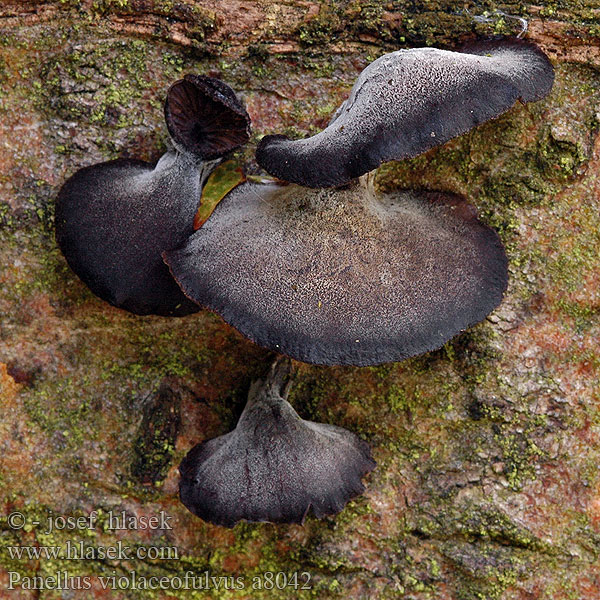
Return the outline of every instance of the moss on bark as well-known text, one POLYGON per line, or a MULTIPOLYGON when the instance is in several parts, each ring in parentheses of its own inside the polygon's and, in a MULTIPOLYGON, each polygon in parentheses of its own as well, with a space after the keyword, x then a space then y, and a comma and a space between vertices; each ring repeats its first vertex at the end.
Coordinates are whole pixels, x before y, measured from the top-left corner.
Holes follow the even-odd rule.
MULTIPOLYGON (((176 598, 272 598, 264 572, 309 573, 311 589, 285 588, 281 598, 396 598, 470 600, 538 598, 565 599, 599 596, 600 488, 597 466, 600 453, 599 269, 600 80, 598 11, 593 0, 464 4, 441 2, 367 1, 286 3, 131 0, 70 0, 41 2, 0 2, 0 139, 0 253, 0 308, 1 480, 0 560, 5 578, 10 570, 29 577, 64 571, 93 577, 93 591, 73 591, 75 598, 101 593, 99 575, 172 576, 181 573, 244 577, 244 590, 168 590, 176 598), (552 56, 558 71, 553 95, 538 104, 516 107, 504 116, 414 160, 383 167, 377 180, 380 187, 417 186, 463 193, 476 204, 483 219, 498 229, 507 246, 511 267, 511 285, 502 306, 485 321, 428 355, 376 368, 328 368, 300 365, 290 398, 302 417, 346 426, 371 442, 379 467, 367 479, 368 491, 337 516, 299 526, 239 525, 231 531, 205 524, 186 512, 177 501, 177 464, 194 443, 230 431, 242 409, 251 379, 264 373, 272 357, 207 312, 177 320, 130 316, 95 299, 69 270, 53 240, 53 200, 64 180, 81 166, 121 156, 156 159, 168 144, 161 108, 167 86, 186 71, 220 76, 245 96, 257 136, 277 130, 300 136, 323 127, 366 62, 394 48, 426 44, 449 47, 472 36, 519 30, 519 24, 495 11, 528 18, 531 37, 552 56), (98 550, 120 541, 132 546, 177 547, 178 559, 86 560, 12 559, 7 548, 16 545, 60 545, 81 540, 98 550), (107 515, 123 511, 148 517, 164 511, 173 517, 171 530, 110 531, 107 515), (40 525, 50 514, 80 516, 99 510, 98 527, 44 533, 40 525), (27 527, 11 529, 5 516, 22 511, 27 527), (149 409, 160 396, 171 400, 149 409)), ((111 597, 165 598, 166 591, 115 591, 111 597)), ((256 172, 250 147, 235 159, 256 172)), ((40 597, 57 598, 62 592, 47 589, 40 597)), ((39 597, 25 589, 22 598, 39 597)))

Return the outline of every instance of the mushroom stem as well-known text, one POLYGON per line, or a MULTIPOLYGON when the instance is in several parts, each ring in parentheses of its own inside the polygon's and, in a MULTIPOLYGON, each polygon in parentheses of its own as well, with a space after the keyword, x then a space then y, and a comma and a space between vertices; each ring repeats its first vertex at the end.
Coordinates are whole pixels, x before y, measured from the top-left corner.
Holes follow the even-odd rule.
POLYGON ((376 171, 374 169, 359 177, 358 181, 359 181, 361 187, 364 189, 367 196, 372 199, 376 196, 374 184, 376 175, 376 171))
POLYGON ((286 399, 292 383, 292 368, 290 359, 280 358, 273 365, 266 379, 255 381, 251 387, 247 404, 234 431, 199 444, 190 451, 181 464, 180 496, 184 505, 197 516, 215 524, 232 527, 240 520, 302 523, 311 508, 318 518, 339 512, 349 500, 364 491, 361 478, 375 467, 368 444, 352 433, 339 427, 302 420, 286 399))
POLYGON ((290 359, 283 356, 278 356, 271 365, 269 373, 264 382, 260 379, 254 381, 250 388, 246 405, 243 413, 238 423, 241 423, 243 415, 248 412, 256 404, 264 400, 264 394, 260 393, 265 391, 268 397, 273 397, 279 400, 287 401, 288 396, 293 382, 294 370, 290 359))
POLYGON ((205 160, 194 155, 181 152, 177 150, 170 150, 163 154, 156 164, 150 175, 154 178, 159 177, 163 174, 170 178, 178 171, 189 171, 199 178, 200 185, 203 186, 211 172, 218 166, 222 159, 205 160))

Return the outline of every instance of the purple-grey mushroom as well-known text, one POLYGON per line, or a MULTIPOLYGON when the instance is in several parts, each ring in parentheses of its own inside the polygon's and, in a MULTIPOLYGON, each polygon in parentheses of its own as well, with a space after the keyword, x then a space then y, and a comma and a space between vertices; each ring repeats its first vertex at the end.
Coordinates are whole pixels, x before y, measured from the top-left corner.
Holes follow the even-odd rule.
POLYGON ((290 365, 287 359, 275 363, 265 381, 257 381, 251 386, 247 404, 234 431, 196 445, 181 463, 180 498, 189 510, 204 520, 232 528, 239 520, 302 523, 310 509, 318 518, 339 512, 349 500, 365 491, 361 478, 375 467, 368 444, 344 428, 302 420, 286 399, 290 365))
MULTIPOLYGON (((247 140, 250 120, 226 84, 205 78, 186 78, 171 89, 164 114, 177 152, 164 156, 154 170, 144 163, 127 162, 117 179, 120 163, 107 163, 75 175, 62 189, 58 207, 57 238, 74 269, 101 297, 135 312, 189 313, 191 303, 212 309, 250 339, 281 354, 315 364, 371 365, 404 359, 439 347, 459 332, 481 320, 499 304, 507 284, 507 261, 502 243, 494 231, 478 220, 476 210, 465 198, 453 194, 414 190, 379 193, 374 189, 372 170, 385 161, 416 155, 506 111, 516 100, 533 101, 548 93, 554 76, 549 61, 535 46, 516 39, 474 44, 460 53, 428 49, 395 52, 378 59, 360 75, 350 95, 323 132, 306 140, 289 141, 281 136, 266 136, 257 149, 257 162, 282 181, 241 184, 228 194, 198 231, 191 231, 204 175, 223 153, 247 140), (181 289, 177 307, 164 302, 170 280, 164 265, 156 266, 155 257, 160 252, 181 289), (144 293, 161 272, 156 303, 148 311, 144 293), (151 194, 160 200, 156 213, 145 220, 144 200, 151 194), (131 217, 140 227, 123 227, 131 217), (134 208, 118 208, 125 198, 134 208), (200 172, 192 186, 192 168, 200 172)), ((280 360, 265 381, 254 384, 236 430, 195 446, 181 464, 180 497, 193 514, 219 525, 232 526, 239 521, 302 522, 311 508, 317 517, 338 512, 350 499, 363 491, 362 477, 375 467, 367 443, 339 427, 303 421, 286 400, 289 360, 280 360)))
POLYGON ((164 154, 155 166, 143 161, 120 159, 84 168, 76 172, 61 188, 56 205, 56 239, 71 268, 97 296, 116 306, 137 314, 151 314, 181 316, 199 310, 198 306, 185 297, 171 276, 161 257, 161 252, 179 246, 194 232, 193 224, 204 181, 223 155, 245 143, 249 138, 250 118, 230 87, 219 80, 203 76, 187 75, 169 88, 165 105, 165 118, 175 149, 164 154))
POLYGON ((515 38, 469 43, 458 52, 429 48, 401 50, 380 57, 363 70, 356 81, 347 100, 342 104, 325 130, 307 139, 291 140, 281 135, 264 136, 257 149, 256 156, 260 165, 271 174, 283 180, 314 188, 342 185, 374 169, 384 162, 415 156, 443 143, 506 111, 519 99, 524 102, 539 100, 549 93, 554 80, 553 68, 546 56, 534 44, 515 38))
POLYGON ((254 342, 302 361, 327 365, 368 365, 401 360, 439 347, 455 335, 483 319, 500 303, 507 284, 507 259, 498 235, 478 220, 475 208, 461 196, 412 190, 381 195, 374 190, 371 175, 352 180, 386 160, 420 153, 508 109, 516 99, 535 100, 549 92, 553 76, 550 62, 534 45, 517 40, 472 44, 470 54, 428 48, 395 52, 377 59, 359 77, 351 93, 326 130, 307 140, 284 141, 280 138, 263 138, 256 158, 272 175, 307 186, 243 183, 227 195, 208 220, 181 248, 164 252, 165 261, 187 297, 216 312, 254 342), (343 188, 329 187, 354 180, 343 188))
POLYGON ((499 304, 507 283, 507 263, 503 247, 496 233, 477 219, 476 211, 464 198, 448 194, 410 191, 379 196, 366 180, 342 190, 313 190, 293 185, 243 183, 222 200, 206 223, 179 249, 165 253, 169 266, 186 295, 213 310, 257 344, 309 363, 331 365, 368 365, 401 360, 439 347, 454 335, 480 321, 499 304))

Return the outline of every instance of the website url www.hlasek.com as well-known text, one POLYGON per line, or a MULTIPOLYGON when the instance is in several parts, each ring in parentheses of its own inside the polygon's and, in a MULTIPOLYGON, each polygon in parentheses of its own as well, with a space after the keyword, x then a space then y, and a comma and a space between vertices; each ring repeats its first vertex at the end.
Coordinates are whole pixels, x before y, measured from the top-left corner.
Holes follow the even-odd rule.
POLYGON ((144 546, 132 547, 124 544, 120 541, 110 546, 86 546, 83 541, 73 542, 69 540, 65 546, 12 546, 6 547, 11 560, 137 560, 179 560, 178 547, 170 546, 161 547, 155 546, 144 546))

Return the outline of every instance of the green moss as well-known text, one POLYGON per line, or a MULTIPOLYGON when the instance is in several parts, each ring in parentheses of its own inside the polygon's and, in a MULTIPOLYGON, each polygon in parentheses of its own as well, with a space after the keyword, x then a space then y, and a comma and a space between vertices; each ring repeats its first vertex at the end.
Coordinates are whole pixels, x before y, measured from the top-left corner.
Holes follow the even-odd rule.
POLYGON ((268 60, 269 62, 269 52, 267 46, 260 43, 258 44, 252 44, 248 46, 246 55, 252 70, 253 75, 259 78, 265 78, 269 73, 268 60))
POLYGON ((361 0, 353 0, 346 8, 344 16, 349 27, 353 34, 359 36, 362 34, 375 35, 380 43, 390 39, 390 29, 383 17, 384 17, 384 4, 376 0, 367 1, 361 0))
POLYGON ((331 3, 322 3, 317 15, 299 27, 297 34, 300 41, 305 47, 316 46, 323 47, 330 43, 335 42, 342 29, 342 11, 340 3, 335 2, 331 3))
POLYGON ((311 57, 304 55, 300 55, 299 62, 302 66, 314 73, 314 76, 321 78, 331 78, 336 70, 336 64, 328 57, 318 57, 320 56, 311 57))
POLYGON ((319 6, 319 12, 314 16, 300 25, 294 33, 298 36, 301 45, 312 53, 319 54, 326 54, 328 47, 341 41, 359 38, 366 36, 376 38, 378 44, 383 45, 395 41, 391 28, 384 18, 384 4, 375 0, 354 0, 347 2, 337 0, 333 2, 321 2, 319 6))
POLYGON ((591 306, 582 302, 578 302, 570 301, 564 298, 560 298, 556 303, 556 308, 566 315, 572 318, 575 323, 575 330, 579 333, 590 330, 598 321, 598 317, 600 314, 600 307, 595 306, 591 306))
MULTIPOLYGON (((476 598, 500 598, 506 590, 518 581, 528 577, 531 567, 543 557, 552 557, 557 553, 549 546, 497 508, 466 501, 458 505, 445 503, 438 499, 435 504, 421 507, 409 533, 418 536, 418 543, 427 548, 428 557, 435 550, 439 551, 443 564, 455 574, 454 583, 456 597, 472 600, 476 598)), ((403 546, 410 544, 410 538, 404 538, 403 546)))
POLYGON ((129 5, 129 0, 95 0, 92 4, 93 10, 103 14, 108 12, 112 9, 126 9, 129 5))
MULTIPOLYGON (((51 437, 55 436, 56 442, 65 449, 66 455, 71 449, 80 447, 84 439, 94 439, 95 433, 92 423, 93 403, 89 397, 82 400, 74 389, 73 380, 67 378, 59 382, 37 386, 31 393, 26 395, 24 401, 26 410, 32 421, 51 437)), ((84 380, 83 385, 90 383, 84 380)))
POLYGON ((538 139, 538 147, 536 155, 536 162, 538 167, 547 178, 562 181, 566 181, 576 175, 579 169, 589 158, 584 151, 581 145, 566 141, 556 139, 552 132, 551 127, 548 125, 541 129, 538 139))
MULTIPOLYGON (((22 233, 17 228, 17 223, 7 210, 7 229, 4 233, 1 248, 6 257, 19 256, 21 260, 27 260, 27 265, 21 268, 8 271, 9 264, 4 266, 7 267, 3 297, 16 305, 23 305, 30 299, 39 294, 55 294, 64 275, 69 272, 65 262, 53 241, 53 232, 41 227, 29 233, 28 239, 24 242, 22 233)), ((7 316, 7 322, 14 316, 7 316)), ((18 225, 22 228, 22 221, 18 225)))
POLYGON ((181 55, 172 51, 167 50, 162 53, 162 61, 165 66, 171 70, 175 74, 181 73, 184 69, 185 65, 185 61, 181 55))
POLYGON ((15 226, 15 222, 10 206, 4 202, 0 202, 0 230, 5 229, 11 229, 15 226))
MULTIPOLYGON (((595 249, 598 237, 592 228, 590 236, 578 236, 574 239, 580 243, 563 251, 559 251, 556 255, 545 261, 547 267, 553 282, 562 286, 563 290, 567 292, 573 292, 577 290, 581 284, 582 278, 588 272, 592 272, 597 255, 595 249)), ((563 304, 563 308, 570 309, 572 304, 561 298, 563 304)), ((556 239, 558 249, 560 245, 556 239)), ((560 232, 558 236, 563 237, 560 232)), ((581 310, 585 310, 584 306, 581 310)))
POLYGON ((503 458, 506 464, 504 472, 510 486, 513 490, 518 491, 522 488, 524 482, 536 478, 535 466, 545 454, 528 435, 515 435, 508 433, 506 430, 496 435, 496 439, 502 451, 503 458))
POLYGON ((7 79, 8 75, 8 66, 4 57, 0 55, 0 82, 3 82, 2 83, 7 79))
POLYGON ((107 125, 111 128, 131 126, 139 118, 131 114, 131 103, 142 96, 143 91, 152 87, 152 82, 146 78, 146 64, 147 44, 139 39, 127 43, 117 42, 87 50, 75 50, 69 54, 62 54, 47 62, 41 73, 41 81, 43 85, 42 98, 45 103, 43 110, 49 105, 57 115, 64 119, 107 125), (90 101, 94 110, 89 110, 90 101))
MULTIPOLYGON (((193 5, 192 14, 192 24, 189 28, 189 34, 192 39, 200 42, 204 42, 207 36, 215 30, 217 26, 216 14, 197 5, 193 5)), ((205 46, 199 46, 203 48, 205 46)))

